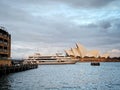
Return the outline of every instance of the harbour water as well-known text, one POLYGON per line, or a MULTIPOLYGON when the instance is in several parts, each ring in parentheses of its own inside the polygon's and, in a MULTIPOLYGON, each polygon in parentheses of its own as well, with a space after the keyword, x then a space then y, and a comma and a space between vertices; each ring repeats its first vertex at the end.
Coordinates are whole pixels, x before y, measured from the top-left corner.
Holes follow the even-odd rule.
POLYGON ((79 63, 68 65, 38 65, 40 66, 36 69, 15 73, 10 74, 5 76, 0 77, 0 90, 120 90, 120 63, 118 62, 109 62, 105 63, 100 63, 100 66, 91 66, 90 63, 79 63))

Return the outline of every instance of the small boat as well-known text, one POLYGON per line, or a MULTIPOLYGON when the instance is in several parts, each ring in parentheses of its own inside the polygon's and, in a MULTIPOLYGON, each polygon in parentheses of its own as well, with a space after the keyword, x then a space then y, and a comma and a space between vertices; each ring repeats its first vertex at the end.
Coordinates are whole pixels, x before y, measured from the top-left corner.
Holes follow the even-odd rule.
POLYGON ((91 66, 100 66, 100 62, 91 62, 91 66))

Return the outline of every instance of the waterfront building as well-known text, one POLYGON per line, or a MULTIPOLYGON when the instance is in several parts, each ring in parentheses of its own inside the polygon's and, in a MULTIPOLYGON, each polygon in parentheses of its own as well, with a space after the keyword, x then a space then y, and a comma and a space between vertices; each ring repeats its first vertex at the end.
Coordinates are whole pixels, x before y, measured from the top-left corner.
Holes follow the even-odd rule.
POLYGON ((71 48, 72 53, 73 51, 74 57, 80 57, 80 55, 78 51, 78 48, 71 48))
POLYGON ((93 57, 98 58, 100 54, 98 50, 91 50, 87 52, 86 56, 91 57, 93 57))
POLYGON ((77 42, 76 47, 70 49, 72 50, 65 50, 67 56, 78 57, 82 58, 89 57, 89 58, 94 57, 95 58, 102 57, 106 58, 109 57, 109 54, 106 54, 100 55, 100 51, 98 50, 87 50, 84 46, 79 43, 78 44, 77 42))
POLYGON ((87 49, 82 45, 78 43, 77 42, 76 46, 81 58, 84 58, 85 57, 87 53, 87 49))
POLYGON ((10 65, 11 63, 11 59, 10 61, 11 53, 11 36, 4 27, 0 27, 0 65, 7 65, 5 64, 10 65))
POLYGON ((65 50, 67 56, 74 57, 74 52, 73 54, 72 50, 65 50))
POLYGON ((104 58, 108 58, 110 56, 108 55, 110 54, 106 53, 100 56, 100 57, 104 58))

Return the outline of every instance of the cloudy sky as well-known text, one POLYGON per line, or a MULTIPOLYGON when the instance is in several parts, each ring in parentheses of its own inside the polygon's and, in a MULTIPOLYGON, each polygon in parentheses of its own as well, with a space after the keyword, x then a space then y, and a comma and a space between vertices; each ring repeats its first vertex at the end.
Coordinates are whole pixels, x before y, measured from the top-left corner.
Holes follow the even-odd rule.
POLYGON ((107 52, 111 53, 111 56, 120 56, 120 0, 0 0, 0 26, 2 26, 6 27, 8 32, 12 35, 12 57, 15 58, 21 58, 27 55, 35 52, 38 51, 42 54, 54 54, 57 52, 62 52, 65 50, 63 49, 68 49, 72 47, 74 47, 76 42, 80 42, 83 45, 89 50, 95 49, 100 50, 101 54, 107 52))

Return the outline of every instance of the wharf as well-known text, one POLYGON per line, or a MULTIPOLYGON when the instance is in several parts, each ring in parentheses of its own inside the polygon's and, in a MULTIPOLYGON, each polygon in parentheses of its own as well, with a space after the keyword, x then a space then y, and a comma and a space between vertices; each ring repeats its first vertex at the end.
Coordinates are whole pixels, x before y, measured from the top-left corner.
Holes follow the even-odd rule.
POLYGON ((23 64, 25 65, 21 65, 17 66, 16 65, 8 66, 6 65, 2 66, 1 64, 0 69, 0 75, 6 75, 6 74, 18 72, 32 69, 38 68, 38 65, 36 64, 23 64))

